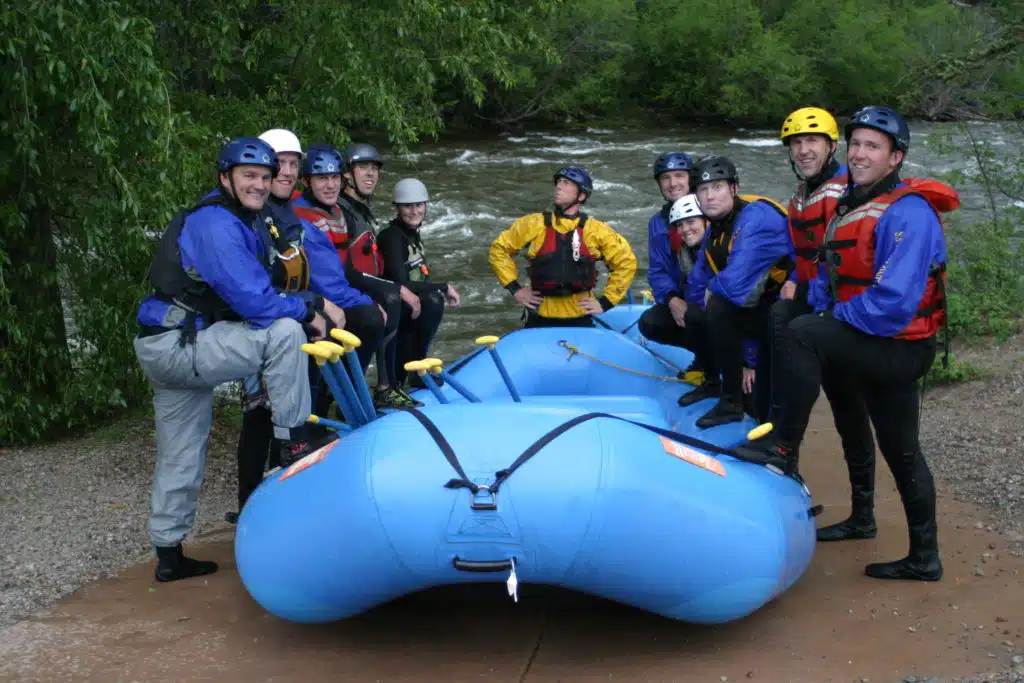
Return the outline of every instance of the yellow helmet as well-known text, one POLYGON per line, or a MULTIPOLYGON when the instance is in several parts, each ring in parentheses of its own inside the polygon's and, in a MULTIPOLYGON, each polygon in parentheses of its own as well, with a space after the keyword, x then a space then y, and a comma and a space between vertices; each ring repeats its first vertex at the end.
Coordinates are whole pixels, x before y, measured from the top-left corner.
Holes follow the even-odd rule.
POLYGON ((839 141, 839 133, 836 120, 830 113, 823 109, 815 107, 805 107, 793 111, 785 120, 781 129, 780 138, 785 145, 788 137, 800 134, 809 134, 814 133, 827 135, 833 141, 839 141))

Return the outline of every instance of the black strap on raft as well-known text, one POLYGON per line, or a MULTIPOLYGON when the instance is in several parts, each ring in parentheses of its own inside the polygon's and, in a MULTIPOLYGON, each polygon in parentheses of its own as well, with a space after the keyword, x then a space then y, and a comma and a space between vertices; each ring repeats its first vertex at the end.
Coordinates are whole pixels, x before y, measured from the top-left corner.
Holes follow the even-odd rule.
MULTIPOLYGON (((485 490, 495 495, 502 484, 520 467, 556 438, 579 424, 598 418, 609 418, 633 424, 665 437, 692 447, 731 457, 745 462, 770 467, 778 473, 783 473, 786 464, 769 457, 767 453, 762 457, 719 446, 675 431, 664 429, 605 413, 589 413, 578 416, 554 428, 542 436, 521 453, 510 466, 495 473, 495 482, 487 486, 481 486, 470 481, 450 444, 434 423, 416 408, 402 408, 401 411, 409 413, 424 426, 459 477, 449 480, 444 486, 450 489, 467 488, 474 494, 485 490)), ((798 474, 787 475, 797 480, 798 474)))
POLYGON ((402 410, 409 413, 423 425, 442 452, 448 462, 461 478, 451 480, 444 486, 451 489, 460 488, 468 488, 475 494, 481 487, 470 481, 450 444, 434 423, 420 411, 414 408, 403 408, 402 410))

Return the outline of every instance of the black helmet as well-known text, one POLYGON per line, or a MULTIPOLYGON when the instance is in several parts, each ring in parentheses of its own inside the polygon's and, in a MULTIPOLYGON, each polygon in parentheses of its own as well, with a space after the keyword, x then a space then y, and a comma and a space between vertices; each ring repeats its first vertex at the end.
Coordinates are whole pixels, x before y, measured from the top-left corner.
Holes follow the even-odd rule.
POLYGON ((356 163, 365 162, 375 162, 379 168, 383 166, 383 161, 375 147, 368 144, 355 144, 346 148, 343 155, 343 159, 347 168, 356 163))
POLYGON ((691 175, 691 183, 693 187, 718 180, 726 180, 734 182, 739 181, 737 170, 732 161, 723 156, 712 156, 699 161, 691 175))

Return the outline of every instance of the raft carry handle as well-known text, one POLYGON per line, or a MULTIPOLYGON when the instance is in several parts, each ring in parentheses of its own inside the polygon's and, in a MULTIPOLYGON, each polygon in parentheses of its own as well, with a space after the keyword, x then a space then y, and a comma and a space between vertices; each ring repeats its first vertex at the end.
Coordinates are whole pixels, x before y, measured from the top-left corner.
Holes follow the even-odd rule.
POLYGON ((471 572, 488 573, 510 571, 513 567, 513 561, 509 559, 503 560, 480 561, 468 560, 464 560, 457 556, 453 557, 453 566, 456 570, 471 572))

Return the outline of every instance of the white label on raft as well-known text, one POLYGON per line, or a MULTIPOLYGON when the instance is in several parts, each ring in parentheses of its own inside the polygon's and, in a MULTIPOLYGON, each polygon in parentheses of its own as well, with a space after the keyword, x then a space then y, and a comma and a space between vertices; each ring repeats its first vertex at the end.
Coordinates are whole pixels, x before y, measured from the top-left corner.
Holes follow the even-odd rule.
POLYGON ((513 598, 516 603, 518 602, 518 581, 515 569, 515 561, 514 557, 510 559, 511 567, 510 575, 506 582, 508 593, 513 598))
POLYGON ((726 477, 726 471, 721 462, 714 458, 684 445, 661 436, 658 436, 666 453, 723 477, 726 477))
POLYGON ((340 438, 314 451, 288 467, 278 481, 283 481, 296 474, 322 461, 330 450, 331 450, 340 442, 340 438))

